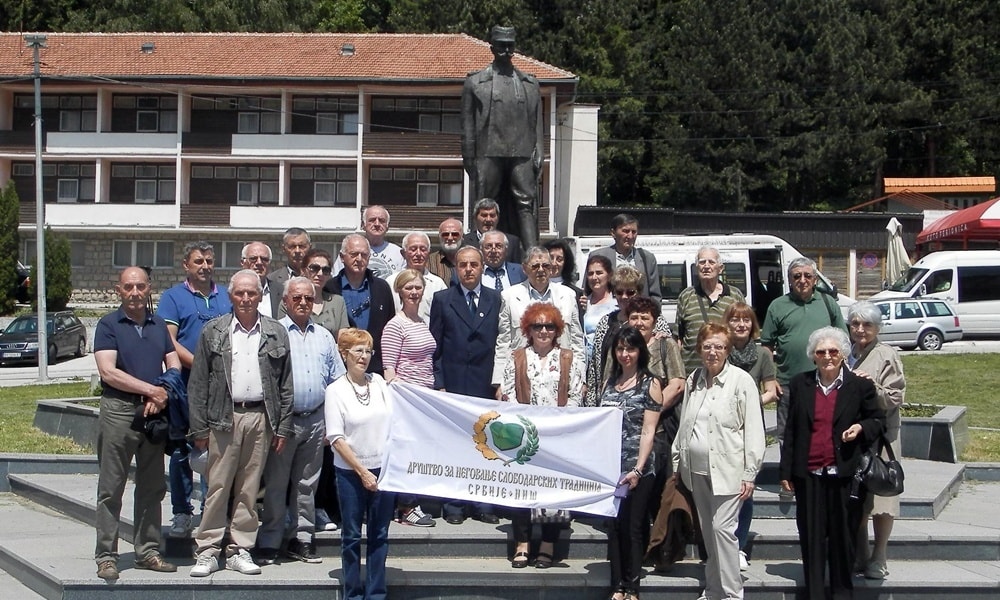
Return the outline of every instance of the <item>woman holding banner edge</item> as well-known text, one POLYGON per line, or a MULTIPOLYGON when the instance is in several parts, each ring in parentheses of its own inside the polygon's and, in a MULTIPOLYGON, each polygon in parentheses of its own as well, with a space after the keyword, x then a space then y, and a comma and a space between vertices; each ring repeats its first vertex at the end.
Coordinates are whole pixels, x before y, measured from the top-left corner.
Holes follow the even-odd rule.
POLYGON ((639 330, 627 325, 617 332, 611 345, 614 361, 611 376, 606 383, 600 397, 600 406, 612 406, 623 410, 621 460, 622 475, 619 480, 620 500, 617 517, 611 520, 608 537, 612 593, 609 600, 638 600, 645 538, 643 530, 648 527, 647 507, 655 476, 652 456, 653 440, 659 419, 662 403, 660 384, 648 369, 650 355, 646 342, 639 330))
MULTIPOLYGON (((526 347, 515 350, 505 369, 502 390, 504 400, 524 404, 554 406, 579 406, 582 393, 583 374, 570 349, 561 349, 557 341, 565 326, 560 312, 554 305, 539 302, 528 306, 520 320, 520 328, 528 343, 526 347)), ((512 525, 516 547, 511 563, 512 568, 523 568, 529 565, 529 545, 532 523, 530 509, 512 509, 512 525)), ((535 563, 536 568, 543 569, 551 567, 554 559, 554 546, 563 527, 561 523, 541 523, 542 537, 535 563)))
POLYGON ((345 362, 347 373, 330 384, 326 389, 325 414, 326 435, 334 451, 334 468, 342 517, 342 562, 344 597, 348 599, 384 600, 387 595, 385 563, 388 551, 388 531, 395 504, 395 493, 379 490, 378 479, 388 437, 391 403, 386 383, 380 375, 366 373, 373 351, 373 338, 367 331, 351 328, 342 331, 338 339, 338 348, 345 362), (360 571, 361 527, 367 517, 366 581, 362 581, 360 571))

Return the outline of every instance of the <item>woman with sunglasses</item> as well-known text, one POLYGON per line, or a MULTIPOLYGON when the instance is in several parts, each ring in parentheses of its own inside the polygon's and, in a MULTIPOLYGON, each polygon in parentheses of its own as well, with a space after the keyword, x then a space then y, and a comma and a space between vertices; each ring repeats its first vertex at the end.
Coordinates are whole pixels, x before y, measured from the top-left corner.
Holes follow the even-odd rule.
MULTIPOLYGON (((433 356, 436 349, 436 342, 430 331, 427 323, 420 317, 419 312, 425 289, 425 281, 420 272, 414 269, 405 269, 396 274, 393 285, 403 307, 387 322, 382 334, 382 350, 385 378, 388 383, 398 381, 431 389, 434 383, 433 356)), ((397 522, 415 527, 433 527, 437 523, 421 510, 417 496, 410 494, 399 494, 397 498, 397 522)))
POLYGON ((391 409, 391 401, 385 381, 380 375, 366 372, 373 354, 373 337, 366 331, 349 327, 343 331, 338 341, 338 347, 348 372, 328 386, 324 400, 326 436, 334 450, 334 467, 338 498, 343 519, 341 543, 343 591, 344 598, 362 598, 366 600, 383 600, 387 595, 386 572, 385 566, 388 549, 388 531, 395 504, 395 493, 379 490, 377 482, 387 441, 391 409), (361 530, 365 521, 367 532, 365 581, 361 577, 361 530))
MULTIPOLYGON (((505 369, 502 388, 503 400, 524 404, 565 407, 579 405, 583 379, 579 361, 574 360, 572 349, 560 348, 557 340, 566 326, 558 308, 546 303, 534 303, 526 309, 520 321, 521 332, 528 341, 526 347, 515 350, 505 369)), ((529 544, 532 525, 530 509, 511 509, 513 530, 516 547, 511 564, 513 568, 523 568, 529 565, 529 544)), ((559 523, 541 523, 541 542, 535 561, 535 567, 541 569, 552 567, 554 559, 554 547, 563 526, 559 523)))
POLYGON ((333 259, 327 251, 317 248, 313 248, 307 252, 303 259, 303 274, 313 282, 315 290, 313 305, 313 321, 331 332, 336 340, 340 331, 349 327, 346 305, 342 297, 323 292, 323 287, 332 276, 333 259))
MULTIPOLYGON (((902 455, 900 435, 901 421, 899 408, 905 400, 905 380, 902 363, 896 350, 878 340, 882 317, 879 307, 869 301, 860 301, 850 306, 848 313, 848 326, 853 344, 848 363, 855 374, 874 383, 880 407, 886 411, 886 429, 885 438, 898 458, 902 455)), ((899 496, 888 497, 876 496, 868 493, 864 503, 856 550, 855 571, 863 574, 866 579, 881 580, 887 576, 887 546, 895 518, 900 512, 899 496), (869 557, 868 514, 872 516, 874 532, 874 547, 869 557)))
POLYGON ((710 322, 701 326, 694 344, 702 364, 687 379, 677 435, 673 447, 673 465, 677 475, 692 494, 707 554, 704 591, 700 597, 710 600, 743 598, 743 586, 739 561, 739 547, 735 533, 740 506, 753 494, 756 477, 762 465, 766 442, 758 387, 749 374, 728 362, 732 345, 732 333, 726 324, 710 322))
POLYGON ((789 382, 789 407, 780 460, 780 488, 795 495, 796 515, 807 595, 810 599, 819 600, 829 597, 824 582, 827 566, 832 595, 836 598, 853 598, 853 567, 855 563, 856 540, 861 520, 863 499, 850 499, 850 486, 861 456, 883 434, 885 413, 879 406, 875 387, 871 380, 860 377, 847 369, 845 362, 852 349, 846 331, 835 327, 823 327, 809 335, 806 352, 816 366, 815 370, 799 374, 789 382))
MULTIPOLYGON (((593 353, 587 366, 584 406, 597 406, 602 392, 604 383, 611 372, 613 357, 612 342, 616 334, 627 322, 626 304, 631 298, 636 297, 645 286, 645 276, 632 266, 622 266, 615 271, 611 279, 611 286, 618 308, 611 311, 600 319, 594 333, 593 353)), ((670 325, 661 315, 656 321, 653 334, 660 337, 670 337, 670 325)))

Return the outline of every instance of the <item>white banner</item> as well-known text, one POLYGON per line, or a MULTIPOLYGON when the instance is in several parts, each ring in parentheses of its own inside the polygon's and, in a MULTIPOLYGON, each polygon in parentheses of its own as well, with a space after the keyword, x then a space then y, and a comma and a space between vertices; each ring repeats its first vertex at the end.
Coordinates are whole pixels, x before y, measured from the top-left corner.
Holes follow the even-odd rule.
POLYGON ((457 395, 399 383, 389 386, 394 401, 389 437, 378 488, 391 491, 525 508, 557 508, 607 516, 616 516, 618 499, 612 496, 620 475, 622 412, 615 408, 579 408, 532 406, 457 395))

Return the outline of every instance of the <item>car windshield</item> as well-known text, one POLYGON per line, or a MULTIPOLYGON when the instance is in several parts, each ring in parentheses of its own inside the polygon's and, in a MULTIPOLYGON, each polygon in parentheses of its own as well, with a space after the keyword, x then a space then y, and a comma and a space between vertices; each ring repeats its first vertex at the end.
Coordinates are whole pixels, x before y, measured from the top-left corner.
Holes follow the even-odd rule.
POLYGON ((908 271, 893 283, 888 289, 892 291, 901 292, 909 292, 921 281, 928 271, 928 269, 919 269, 911 267, 908 271))
MULTIPOLYGON (((24 318, 22 319, 17 319, 10 324, 4 332, 7 334, 37 333, 37 318, 24 318)), ((49 332, 51 333, 53 329, 53 321, 50 319, 47 323, 49 332)))

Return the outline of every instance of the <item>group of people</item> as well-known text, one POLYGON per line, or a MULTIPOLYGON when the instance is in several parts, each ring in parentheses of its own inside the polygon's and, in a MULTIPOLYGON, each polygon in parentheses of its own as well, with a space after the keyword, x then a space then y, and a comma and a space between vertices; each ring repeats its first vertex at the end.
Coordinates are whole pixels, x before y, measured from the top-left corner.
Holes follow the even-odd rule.
MULTIPOLYGON (((423 232, 408 233, 399 247, 387 240, 389 213, 378 205, 365 209, 361 232, 344 237, 337 257, 313 246, 305 229, 288 229, 281 242, 287 264, 275 268, 267 244, 248 242, 227 288, 213 282, 214 251, 208 243, 189 243, 184 252, 185 280, 162 293, 156 313, 148 309, 152 288, 147 272, 134 266, 123 270, 116 288, 123 304, 98 324, 94 347, 102 382, 96 561, 100 578, 116 580, 118 522, 128 465, 136 458, 136 568, 170 572, 177 569, 160 555, 160 503, 165 493, 162 452, 170 454, 171 536, 184 537, 192 532, 192 457, 207 451, 194 577, 209 575, 221 566, 249 575, 283 558, 319 563, 314 532, 340 528, 345 598, 385 598, 389 522, 434 527, 418 496, 380 491, 378 483, 391 412, 390 384, 400 382, 469 396, 535 405, 616 407, 623 413, 619 511, 608 524, 611 600, 637 599, 650 528, 668 481, 689 491, 703 536, 707 562, 704 599, 741 597, 754 488, 764 451, 763 405, 778 402, 782 489, 795 495, 807 585, 813 597, 822 597, 826 556, 834 595, 850 592, 854 565, 868 576, 886 576, 886 542, 899 502, 847 502, 846 486, 862 451, 881 436, 888 418, 887 440, 898 445, 898 409, 903 393, 902 367, 893 350, 877 342, 879 309, 861 302, 850 312, 848 330, 836 306, 814 291, 816 266, 806 258, 791 262, 788 274, 793 291, 771 304, 762 329, 739 290, 723 282, 724 265, 713 247, 698 251, 697 283, 682 292, 673 324, 662 317, 656 258, 636 245, 638 220, 624 213, 612 221, 613 244, 589 254, 579 289, 574 252, 565 239, 521 249, 519 240, 496 230, 500 207, 486 198, 474 207, 475 229, 463 236, 461 221, 447 219, 440 224, 437 250, 423 232), (875 514, 875 548, 869 558, 865 514, 875 514), (147 423, 166 415, 170 433, 156 437, 147 423), (361 523, 366 522, 366 576, 361 579, 361 523), (263 484, 263 509, 255 508, 263 484)), ((557 562, 555 546, 563 525, 542 522, 540 546, 531 552, 532 512, 511 508, 515 547, 510 566, 548 568, 557 562)), ((490 524, 500 522, 493 505, 442 499, 443 520, 456 525, 470 517, 490 524)))

